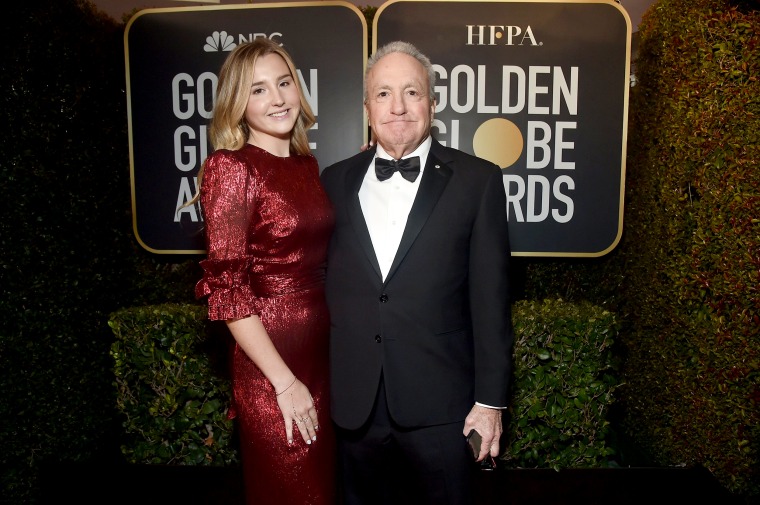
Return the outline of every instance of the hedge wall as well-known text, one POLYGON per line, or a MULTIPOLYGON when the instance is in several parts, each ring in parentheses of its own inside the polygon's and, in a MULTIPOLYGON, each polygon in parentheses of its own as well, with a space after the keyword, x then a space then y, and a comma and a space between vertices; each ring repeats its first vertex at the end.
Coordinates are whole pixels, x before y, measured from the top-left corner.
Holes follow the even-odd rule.
POLYGON ((760 15, 760 2, 717 0, 660 0, 651 6, 639 27, 638 55, 634 62, 636 82, 630 94, 624 230, 620 245, 606 257, 591 259, 518 259, 525 267, 525 298, 562 297, 568 300, 589 300, 616 313, 620 319, 624 385, 620 390, 621 434, 632 439, 648 464, 662 466, 701 465, 709 469, 730 491, 756 500, 760 495, 760 248, 760 15))
MULTIPOLYGON (((112 344, 117 402, 123 429, 121 450, 129 463, 222 466, 237 463, 237 455, 232 422, 226 418, 230 389, 225 357, 231 337, 223 324, 219 328, 206 320, 207 308, 186 304, 163 304, 122 309, 111 314, 109 322, 117 340, 112 344)), ((537 302, 518 301, 513 307, 516 339, 514 350, 515 363, 513 388, 505 424, 503 466, 510 468, 594 468, 607 466, 615 452, 611 444, 609 414, 618 384, 612 347, 618 328, 614 314, 587 303, 571 304, 558 299, 537 302)))
POLYGON ((731 2, 723 0, 660 0, 647 12, 640 27, 639 55, 636 64, 637 85, 632 89, 627 191, 624 294, 631 329, 623 339, 628 355, 624 372, 625 429, 662 465, 701 463, 734 492, 757 496, 760 491, 760 239, 760 13, 755 2, 731 2))
POLYGON ((109 349, 113 336, 106 323, 109 313, 118 308, 157 300, 187 299, 192 290, 181 287, 185 278, 198 275, 174 258, 154 258, 138 248, 131 233, 130 198, 122 26, 97 12, 84 0, 37 0, 11 3, 3 7, 2 50, 0 54, 0 123, 4 135, 0 147, 0 186, 5 208, 0 225, 0 371, 0 440, 0 502, 34 504, 38 496, 37 480, 39 465, 66 461, 111 460, 120 457, 116 441, 121 428, 116 420, 116 400, 109 349))
POLYGON ((116 405, 122 420, 123 434, 120 441, 121 451, 128 463, 147 464, 228 466, 238 463, 232 420, 228 418, 231 390, 227 365, 228 346, 232 341, 222 322, 220 331, 213 331, 219 324, 208 322, 206 306, 186 304, 163 304, 122 309, 110 315, 109 324, 115 336, 111 349, 116 390, 116 405))

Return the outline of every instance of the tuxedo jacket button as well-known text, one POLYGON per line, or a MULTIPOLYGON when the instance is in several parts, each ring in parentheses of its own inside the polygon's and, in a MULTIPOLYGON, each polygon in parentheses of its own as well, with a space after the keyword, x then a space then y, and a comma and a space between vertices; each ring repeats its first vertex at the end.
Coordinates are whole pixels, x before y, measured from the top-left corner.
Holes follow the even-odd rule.
POLYGON ((375 335, 375 342, 377 343, 381 343, 382 339, 383 338, 379 335, 375 335))
POLYGON ((387 294, 383 294, 379 297, 379 301, 382 303, 386 303, 388 300, 388 296, 387 294))

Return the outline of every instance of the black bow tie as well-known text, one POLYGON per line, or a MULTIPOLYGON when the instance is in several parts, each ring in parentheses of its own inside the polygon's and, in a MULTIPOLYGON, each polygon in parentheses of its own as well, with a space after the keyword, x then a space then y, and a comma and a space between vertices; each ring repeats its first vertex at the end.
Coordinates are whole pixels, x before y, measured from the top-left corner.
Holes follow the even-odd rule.
POLYGON ((420 158, 416 156, 398 160, 399 161, 380 158, 375 158, 375 169, 377 178, 381 181, 389 179, 395 171, 399 171, 404 178, 410 182, 414 182, 420 173, 420 158))

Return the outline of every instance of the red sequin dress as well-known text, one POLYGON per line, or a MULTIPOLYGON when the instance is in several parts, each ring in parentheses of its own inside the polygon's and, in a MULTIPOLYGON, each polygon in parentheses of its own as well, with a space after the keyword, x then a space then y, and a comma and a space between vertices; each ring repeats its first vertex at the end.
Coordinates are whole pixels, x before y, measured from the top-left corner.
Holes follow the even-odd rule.
POLYGON ((248 143, 238 151, 220 150, 209 156, 205 166, 201 189, 208 257, 200 263, 205 273, 196 286, 197 297, 208 296, 209 319, 220 320, 258 315, 279 353, 298 379, 308 387, 318 412, 320 426, 316 442, 307 446, 298 435, 292 448, 287 445, 283 418, 271 383, 236 344, 232 359, 233 413, 239 425, 242 463, 247 504, 310 505, 335 503, 335 459, 334 436, 329 415, 328 366, 329 317, 324 295, 324 274, 327 247, 334 223, 332 208, 320 184, 317 161, 310 155, 297 155, 281 158, 248 143))

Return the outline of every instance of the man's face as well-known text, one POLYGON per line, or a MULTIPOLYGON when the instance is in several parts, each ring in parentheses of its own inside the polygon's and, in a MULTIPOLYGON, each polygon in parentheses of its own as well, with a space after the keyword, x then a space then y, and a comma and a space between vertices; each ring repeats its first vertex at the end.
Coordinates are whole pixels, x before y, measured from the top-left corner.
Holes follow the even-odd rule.
POLYGON ((394 158, 398 159, 416 149, 429 134, 435 106, 433 98, 429 96, 429 86, 428 75, 421 63, 411 56, 401 53, 391 53, 378 60, 367 75, 367 100, 365 108, 373 135, 379 144, 394 158))

